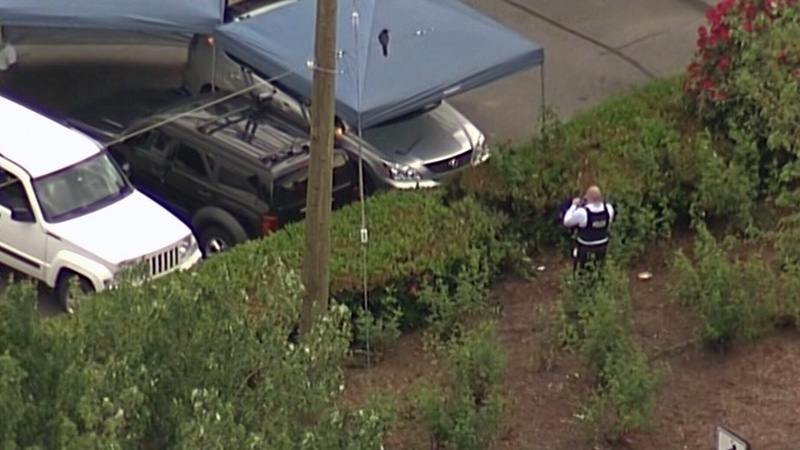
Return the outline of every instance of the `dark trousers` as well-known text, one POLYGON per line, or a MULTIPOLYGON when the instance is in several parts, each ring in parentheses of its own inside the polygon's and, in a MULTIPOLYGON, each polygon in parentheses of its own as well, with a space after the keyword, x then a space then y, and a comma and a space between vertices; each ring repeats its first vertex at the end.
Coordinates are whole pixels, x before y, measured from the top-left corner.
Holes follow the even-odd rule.
POLYGON ((573 252, 573 271, 574 273, 602 265, 606 256, 608 244, 589 246, 576 243, 573 252))

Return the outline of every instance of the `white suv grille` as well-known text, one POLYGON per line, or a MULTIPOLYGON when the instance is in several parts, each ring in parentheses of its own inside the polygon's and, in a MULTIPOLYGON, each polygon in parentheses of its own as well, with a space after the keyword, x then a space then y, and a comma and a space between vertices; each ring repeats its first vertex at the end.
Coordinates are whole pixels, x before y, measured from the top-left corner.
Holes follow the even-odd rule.
POLYGON ((147 257, 147 263, 149 270, 150 277, 155 278, 174 269, 180 264, 179 251, 178 245, 159 253, 147 257))

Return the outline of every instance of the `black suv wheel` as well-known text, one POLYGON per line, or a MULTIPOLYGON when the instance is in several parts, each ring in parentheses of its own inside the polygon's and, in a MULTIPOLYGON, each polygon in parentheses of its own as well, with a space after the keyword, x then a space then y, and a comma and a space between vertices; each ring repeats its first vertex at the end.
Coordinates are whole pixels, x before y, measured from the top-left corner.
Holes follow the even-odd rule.
POLYGON ((228 213, 222 210, 214 208, 208 208, 198 212, 193 222, 196 224, 195 228, 199 237, 201 249, 205 257, 210 257, 228 250, 232 247, 247 240, 248 238, 247 234, 239 222, 232 216, 228 213))
POLYGON ((227 251, 235 244, 234 240, 228 232, 216 226, 210 226, 200 231, 200 238, 203 254, 208 257, 227 251))

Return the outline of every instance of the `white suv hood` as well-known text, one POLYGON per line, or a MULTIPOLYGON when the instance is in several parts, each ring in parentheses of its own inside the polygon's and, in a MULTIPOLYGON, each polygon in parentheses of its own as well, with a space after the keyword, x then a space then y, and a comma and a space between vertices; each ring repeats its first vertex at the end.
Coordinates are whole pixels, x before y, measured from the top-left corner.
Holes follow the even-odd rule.
POLYGON ((168 211, 140 192, 135 191, 118 202, 96 211, 61 223, 48 224, 48 229, 51 233, 85 251, 112 264, 118 264, 122 262, 141 257, 176 244, 191 233, 190 229, 182 222, 168 211))

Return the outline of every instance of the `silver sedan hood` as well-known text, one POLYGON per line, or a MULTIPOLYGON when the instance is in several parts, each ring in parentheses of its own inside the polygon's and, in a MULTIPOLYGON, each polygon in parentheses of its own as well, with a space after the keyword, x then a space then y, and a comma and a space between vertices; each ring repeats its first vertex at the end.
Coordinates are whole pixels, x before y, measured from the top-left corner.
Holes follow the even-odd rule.
POLYGON ((450 104, 445 102, 431 111, 402 120, 371 128, 363 131, 363 139, 375 147, 389 159, 394 161, 399 155, 405 159, 417 160, 424 163, 446 159, 473 149, 482 136, 480 130, 450 104))

